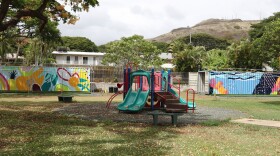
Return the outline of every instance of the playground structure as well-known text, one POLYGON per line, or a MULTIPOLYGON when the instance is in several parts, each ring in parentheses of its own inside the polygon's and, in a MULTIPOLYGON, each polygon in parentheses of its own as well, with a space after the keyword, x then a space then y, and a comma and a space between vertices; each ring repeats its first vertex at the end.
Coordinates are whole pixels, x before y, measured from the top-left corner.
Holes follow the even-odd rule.
POLYGON ((171 70, 165 71, 155 72, 153 68, 151 71, 138 70, 132 71, 131 65, 127 65, 124 71, 124 82, 118 85, 119 88, 123 86, 123 91, 120 91, 111 96, 107 103, 106 107, 109 108, 112 101, 117 95, 123 94, 123 102, 117 105, 117 110, 125 112, 138 112, 145 108, 153 110, 158 109, 163 109, 167 112, 187 112, 190 110, 194 111, 196 107, 195 98, 195 91, 192 89, 188 89, 186 92, 186 100, 181 97, 181 91, 180 80, 177 80, 178 84, 177 85, 171 84, 171 78, 176 79, 176 78, 171 76, 171 70))

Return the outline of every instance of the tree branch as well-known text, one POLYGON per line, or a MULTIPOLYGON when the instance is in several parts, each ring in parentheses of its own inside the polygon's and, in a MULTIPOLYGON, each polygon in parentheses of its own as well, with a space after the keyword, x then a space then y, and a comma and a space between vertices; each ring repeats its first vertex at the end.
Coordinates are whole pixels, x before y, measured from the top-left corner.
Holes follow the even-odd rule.
POLYGON ((9 10, 10 0, 2 0, 0 8, 0 19, 1 23, 2 23, 7 14, 8 10, 9 10))
POLYGON ((44 10, 46 9, 47 5, 51 0, 43 0, 42 4, 41 5, 37 10, 38 12, 43 13, 44 10))
POLYGON ((14 17, 13 17, 8 21, 4 23, 3 24, 3 20, 5 17, 7 13, 9 7, 9 5, 10 0, 3 0, 1 5, 0 16, 0 31, 3 31, 9 28, 9 27, 13 27, 17 25, 20 21, 22 17, 35 17, 41 20, 41 25, 39 28, 40 31, 42 31, 48 21, 48 17, 47 17, 42 13, 44 12, 46 8, 48 3, 53 0, 44 0, 38 9, 34 10, 27 9, 19 10, 14 17), (6 12, 6 14, 5 15, 5 10, 6 12), (7 5, 6 3, 8 3, 7 5), (3 7, 3 11, 2 9, 3 7), (8 9, 6 10, 4 9, 8 9), (1 19, 2 17, 2 21, 1 19), (4 4, 5 2, 5 5, 4 4))

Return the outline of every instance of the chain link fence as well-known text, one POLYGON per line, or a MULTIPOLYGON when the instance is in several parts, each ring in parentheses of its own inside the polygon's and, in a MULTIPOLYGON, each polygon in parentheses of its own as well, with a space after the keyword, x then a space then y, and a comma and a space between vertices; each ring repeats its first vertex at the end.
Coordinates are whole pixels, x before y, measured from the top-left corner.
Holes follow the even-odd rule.
POLYGON ((171 72, 171 76, 175 79, 173 79, 173 84, 178 84, 180 80, 180 84, 185 85, 189 85, 189 73, 187 72, 171 72))
POLYGON ((91 82, 123 82, 123 69, 122 67, 118 67, 102 66, 93 66, 95 67, 91 67, 91 82))

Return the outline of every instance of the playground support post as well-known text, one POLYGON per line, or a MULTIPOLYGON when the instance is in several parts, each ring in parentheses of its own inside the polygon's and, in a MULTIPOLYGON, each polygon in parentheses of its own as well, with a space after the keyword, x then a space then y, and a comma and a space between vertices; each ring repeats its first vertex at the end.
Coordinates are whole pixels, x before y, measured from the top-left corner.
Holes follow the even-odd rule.
POLYGON ((125 70, 124 68, 124 84, 123 89, 124 87, 123 92, 123 98, 124 100, 127 93, 130 88, 130 72, 131 70, 128 66, 125 70))
POLYGON ((140 76, 140 87, 139 85, 141 92, 143 89, 143 76, 140 76))
POLYGON ((171 71, 172 70, 168 69, 168 92, 170 92, 171 88, 171 71))
POLYGON ((127 81, 126 83, 127 79, 127 69, 124 69, 123 76, 124 79, 122 80, 124 81, 123 86, 123 98, 124 100, 126 95, 127 89, 127 81))
MULTIPOLYGON (((161 71, 161 77, 162 75, 161 79, 162 79, 161 81, 163 81, 163 79, 164 70, 161 71)), ((164 83, 161 82, 161 89, 159 90, 163 91, 163 85, 162 84, 164 83)), ((164 84, 165 85, 166 85, 166 81, 164 84)))
POLYGON ((127 89, 127 93, 130 88, 131 87, 131 83, 134 83, 130 81, 130 76, 131 68, 126 69, 128 70, 127 73, 128 71, 127 76, 128 74, 127 78, 127 82, 128 84, 127 89))
POLYGON ((151 72, 151 83, 150 81, 151 85, 151 109, 154 110, 154 69, 152 69, 151 72))

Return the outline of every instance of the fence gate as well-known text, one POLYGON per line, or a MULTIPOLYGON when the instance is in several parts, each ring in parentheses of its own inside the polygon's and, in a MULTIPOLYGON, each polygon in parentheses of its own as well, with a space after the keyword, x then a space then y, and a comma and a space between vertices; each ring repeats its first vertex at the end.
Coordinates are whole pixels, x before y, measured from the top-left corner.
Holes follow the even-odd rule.
POLYGON ((209 80, 208 76, 208 72, 204 71, 200 71, 198 72, 197 87, 197 92, 203 94, 209 94, 209 83, 208 78, 209 80))

